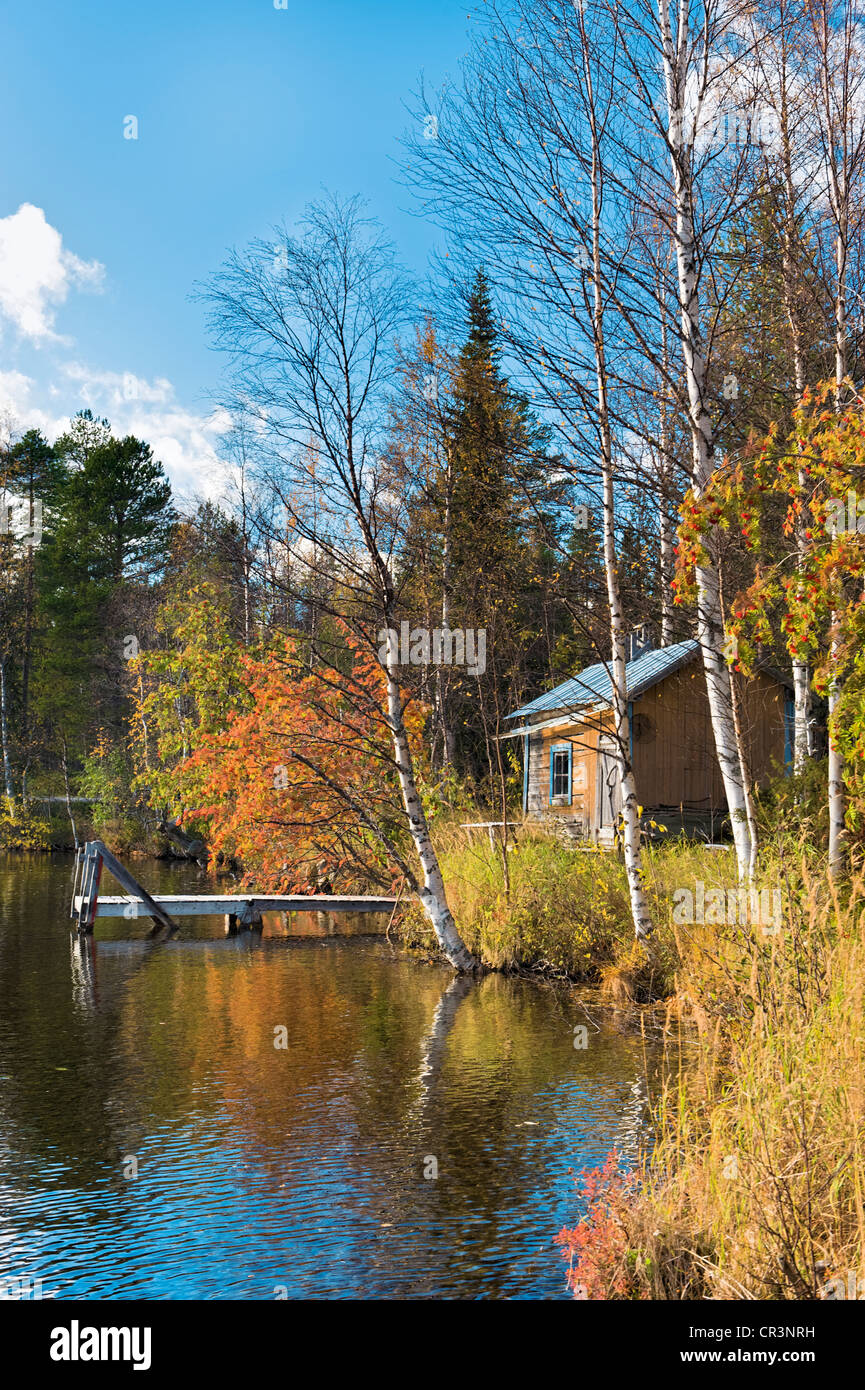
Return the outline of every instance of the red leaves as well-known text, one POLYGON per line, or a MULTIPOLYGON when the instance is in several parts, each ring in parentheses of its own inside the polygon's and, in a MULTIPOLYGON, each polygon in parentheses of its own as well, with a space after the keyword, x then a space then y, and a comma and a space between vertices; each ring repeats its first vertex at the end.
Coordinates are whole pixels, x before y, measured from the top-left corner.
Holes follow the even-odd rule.
POLYGON ((586 1217, 573 1228, 564 1228, 554 1239, 562 1248, 562 1257, 570 1262, 566 1281, 576 1299, 640 1298, 648 1295, 635 1284, 632 1265, 627 1258, 629 1253, 627 1229, 630 1203, 637 1184, 636 1176, 620 1169, 618 1152, 613 1149, 600 1169, 585 1170, 580 1174, 583 1199, 588 1203, 586 1217))

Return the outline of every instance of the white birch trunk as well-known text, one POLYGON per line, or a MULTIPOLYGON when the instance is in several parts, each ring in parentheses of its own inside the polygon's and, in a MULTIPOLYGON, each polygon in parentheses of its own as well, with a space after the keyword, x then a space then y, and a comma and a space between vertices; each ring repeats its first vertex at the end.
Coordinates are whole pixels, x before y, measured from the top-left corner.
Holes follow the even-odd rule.
POLYGON ((792 673, 794 685, 794 733, 793 766, 795 775, 802 775, 811 756, 811 720, 810 674, 808 664, 795 660, 792 665, 792 673))
POLYGON ((659 504, 658 524, 659 528, 661 603, 660 646, 665 647, 673 644, 674 634, 674 613, 671 592, 674 570, 673 529, 666 498, 664 491, 666 484, 662 473, 662 493, 659 504))
MULTIPOLYGON (((796 209, 797 193, 793 176, 786 60, 786 49, 782 49, 779 74, 780 86, 778 109, 781 149, 781 167, 784 187, 785 209, 783 233, 783 288, 789 332, 797 401, 801 399, 805 386, 805 377, 802 335, 796 299, 796 209)), ((796 775, 802 775, 812 754, 811 721, 810 671, 807 663, 793 657, 794 712, 793 770, 796 775)), ((807 518, 803 514, 797 527, 797 570, 801 576, 807 557, 807 518)), ((799 495, 804 499, 808 478, 801 465, 798 471, 799 495)))
POLYGON ((756 871, 757 847, 758 838, 752 790, 753 786, 747 761, 739 701, 737 695, 735 677, 731 671, 730 678, 733 716, 737 746, 739 750, 743 779, 743 790, 745 802, 746 819, 750 840, 750 854, 747 873, 749 881, 753 880, 756 871))
POLYGON ((674 635, 672 585, 674 570, 674 557, 673 526, 670 511, 670 490, 672 486, 673 470, 670 452, 669 404, 668 395, 669 369, 668 339, 665 307, 659 286, 658 303, 661 320, 661 333, 662 373, 659 430, 659 506, 658 510, 661 600, 660 646, 664 647, 672 644, 674 635))
POLYGON ((5 795, 10 813, 14 815, 15 807, 15 795, 11 761, 8 713, 8 701, 6 677, 6 663, 5 658, 0 657, 0 744, 2 744, 2 755, 5 795))
MULTIPOLYGON (((849 332, 846 276, 849 263, 850 241, 851 183, 861 172, 865 134, 861 121, 862 68, 857 16, 849 5, 837 25, 827 6, 817 6, 808 11, 817 57, 819 99, 816 103, 835 240, 835 384, 836 410, 840 413, 844 383, 848 374, 849 332)), ((828 782, 829 840, 829 876, 837 880, 845 870, 845 819, 844 766, 832 724, 840 695, 837 667, 839 645, 838 614, 833 612, 830 651, 828 782)))
MULTIPOLYGON (((838 703, 839 693, 837 682, 833 681, 829 693, 828 702, 829 724, 828 771, 829 851, 829 877, 836 881, 843 874, 845 863, 845 804, 843 775, 844 765, 833 731, 833 717, 838 703)), ((834 665, 837 645, 833 640, 830 659, 834 665)))
POLYGON ((601 198, 600 185, 600 145, 595 116, 588 44, 581 11, 582 52, 592 140, 591 186, 592 194, 592 248, 593 306, 592 317, 601 454, 603 497, 603 548, 610 626, 614 730, 621 805, 623 852, 634 930, 637 940, 644 941, 651 935, 653 926, 647 903, 642 872, 639 817, 640 811, 635 778, 630 755, 631 733, 627 692, 625 633, 616 555, 613 440, 610 420, 604 326, 604 296, 601 269, 600 246, 601 198))
MULTIPOLYGON (((828 782, 827 791, 829 823, 828 869, 830 878, 836 880, 843 874, 845 860, 845 823, 844 766, 833 725, 840 692, 837 676, 837 657, 839 644, 837 635, 832 636, 829 661, 831 676, 828 700, 828 782)), ((847 254, 845 204, 839 199, 836 251, 837 282, 835 303, 836 319, 836 402, 839 409, 847 365, 847 325, 845 281, 847 254)), ((837 634, 838 613, 832 613, 833 634, 837 634)), ((832 525, 833 541, 836 534, 836 525, 832 525)))
MULTIPOLYGON (((442 567, 441 624, 443 632, 450 629, 451 542, 453 473, 452 459, 448 453, 446 465, 445 486, 445 510, 443 534, 442 567)), ((454 733, 449 721, 447 691, 447 683, 440 664, 436 669, 436 707, 440 733, 442 738, 442 765, 445 770, 452 769, 456 750, 454 733)))
POLYGON ((423 884, 418 887, 418 896, 443 951, 452 965, 460 972, 476 970, 478 963, 463 943, 449 908, 437 855, 431 839, 415 777, 412 758, 403 718, 400 691, 396 673, 398 666, 398 645, 394 625, 387 620, 387 720, 391 733, 401 792, 412 838, 423 872, 423 884))
MULTIPOLYGON (((612 466, 604 466, 603 486, 604 563, 610 619, 613 708, 618 775, 621 803, 623 854, 635 935, 638 940, 644 940, 651 934, 653 926, 647 903, 642 872, 639 816, 640 812, 635 778, 630 754, 631 726, 627 696, 626 658, 625 645, 626 639, 615 558, 614 497, 612 466)), ((599 400, 605 394, 599 381, 599 400)))
MULTIPOLYGON (((707 405, 707 375, 700 321, 693 208, 693 177, 684 143, 685 71, 689 42, 687 6, 679 11, 678 48, 674 44, 667 0, 657 0, 668 111, 667 133, 670 145, 675 202, 675 244, 682 343, 692 443, 692 485, 698 499, 713 473, 713 428, 707 405)), ((753 856, 741 759, 736 733, 730 675, 724 653, 724 633, 717 548, 711 535, 706 542, 708 563, 696 567, 698 638, 702 653, 713 734, 731 822, 740 881, 747 879, 753 856)))

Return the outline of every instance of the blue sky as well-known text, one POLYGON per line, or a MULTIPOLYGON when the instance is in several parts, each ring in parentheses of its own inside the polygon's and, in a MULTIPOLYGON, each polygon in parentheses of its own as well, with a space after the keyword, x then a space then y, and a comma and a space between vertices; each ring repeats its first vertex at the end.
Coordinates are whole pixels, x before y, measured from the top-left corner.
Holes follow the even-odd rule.
POLYGON ((212 409, 221 363, 207 345, 202 306, 189 298, 194 283, 218 267, 229 245, 242 245, 284 218, 291 223, 322 190, 366 196, 409 266, 422 271, 438 233, 409 212, 410 194, 397 183, 398 140, 410 119, 405 107, 421 73, 434 88, 457 72, 473 22, 466 0, 290 0, 282 10, 271 0, 152 0, 144 2, 8 0, 0 20, 4 118, 0 126, 0 413, 18 430, 34 424, 54 435, 69 414, 85 405, 152 442, 181 493, 213 489, 221 419, 212 409), (137 117, 138 139, 124 139, 124 118, 137 117))

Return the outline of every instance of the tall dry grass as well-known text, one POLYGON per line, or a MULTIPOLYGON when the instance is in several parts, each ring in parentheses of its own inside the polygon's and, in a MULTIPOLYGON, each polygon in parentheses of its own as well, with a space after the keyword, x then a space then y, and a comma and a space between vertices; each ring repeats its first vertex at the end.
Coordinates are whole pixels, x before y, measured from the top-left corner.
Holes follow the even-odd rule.
POLYGON ((655 1113, 655 1137, 636 1186, 613 1198, 614 1221, 601 1201, 603 1249, 584 1248, 583 1257, 598 1260, 596 1286, 606 1285, 610 1297, 669 1299, 810 1299, 849 1293, 851 1277, 865 1295, 865 885, 861 874, 837 892, 830 886, 821 854, 781 832, 765 843, 757 888, 781 892, 782 914, 776 930, 751 921, 679 924, 673 920, 674 892, 700 881, 709 887, 735 887, 734 856, 682 842, 647 848, 644 868, 656 931, 648 957, 634 946, 623 868, 615 855, 580 853, 540 831, 522 831, 504 866, 483 835, 440 826, 439 847, 453 910, 468 943, 488 964, 502 969, 519 966, 596 982, 615 1002, 649 1004, 645 1024, 665 1039, 666 1083, 655 1113))
POLYGON ((861 876, 839 895, 804 854, 791 870, 790 860, 766 864, 763 874, 784 873, 788 887, 784 924, 777 935, 726 929, 713 943, 679 937, 680 979, 701 1049, 697 1064, 676 1064, 658 1111, 658 1138, 647 1165, 634 1234, 653 1296, 687 1297, 696 1283, 705 1298, 808 1299, 836 1295, 865 1276, 865 1010, 863 1006, 865 895, 861 876), (670 1277, 676 1268, 688 1270, 684 1289, 670 1277))
MULTIPOLYGON (((522 824, 504 862, 500 845, 492 850, 485 831, 471 831, 453 821, 437 823, 434 833, 449 902, 461 933, 471 949, 492 969, 522 968, 599 984, 615 1002, 648 1002, 666 997, 675 987, 680 964, 677 942, 670 929, 674 890, 700 879, 709 887, 729 885, 736 879, 733 851, 711 852, 683 839, 646 847, 643 855, 647 894, 657 930, 649 954, 635 947, 624 864, 616 854, 561 842, 542 825, 522 824)), ((402 921, 403 938, 411 944, 435 950, 435 940, 421 911, 409 907, 402 921)))
POLYGON ((625 1201, 614 1181, 576 1232, 582 1275, 609 1298, 807 1300, 865 1295, 865 1011, 863 1007, 865 892, 861 875, 841 892, 832 890, 819 862, 805 851, 794 859, 789 845, 779 844, 765 858, 762 882, 785 881, 784 918, 777 933, 745 925, 671 927, 678 961, 676 990, 668 1002, 665 1024, 667 1079, 656 1113, 655 1141, 625 1201))
MULTIPOLYGON (((467 945, 491 968, 507 970, 522 967, 561 977, 599 982, 604 971, 621 965, 633 957, 633 930, 629 915, 627 886, 622 864, 615 855, 563 845, 542 828, 521 827, 516 841, 509 844, 506 865, 500 847, 492 850, 485 831, 470 832, 453 823, 436 826, 436 843, 452 911, 467 945)), ((660 955, 654 965, 641 958, 636 964, 641 992, 665 993, 669 979, 667 965, 660 955)), ((419 910, 409 910, 402 925, 405 940, 433 949, 434 941, 419 910)))

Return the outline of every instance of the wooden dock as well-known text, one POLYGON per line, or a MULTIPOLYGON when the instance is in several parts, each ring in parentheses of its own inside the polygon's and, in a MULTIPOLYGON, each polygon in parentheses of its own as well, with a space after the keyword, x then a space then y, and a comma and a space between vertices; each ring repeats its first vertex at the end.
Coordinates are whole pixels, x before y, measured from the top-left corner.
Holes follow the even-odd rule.
POLYGON ((88 842, 77 859, 70 916, 77 920, 79 932, 90 933, 97 918, 122 917, 130 919, 149 916, 157 926, 177 930, 175 918, 194 916, 223 916, 227 933, 232 936, 239 930, 261 930, 262 914, 270 912, 391 913, 399 900, 395 897, 356 895, 190 894, 150 896, 101 841, 88 842), (127 896, 101 895, 99 891, 103 867, 107 869, 127 891, 127 896))
MULTIPOLYGON (((336 913, 391 912, 397 901, 395 897, 328 895, 156 895, 152 900, 171 917, 242 915, 244 908, 253 908, 260 914, 271 912, 323 912, 336 913)), ((96 904, 95 918, 150 916, 146 906, 132 896, 99 895, 96 904), (137 910, 129 911, 130 905, 137 910)), ((73 901, 74 915, 79 911, 83 900, 79 894, 73 901)))

